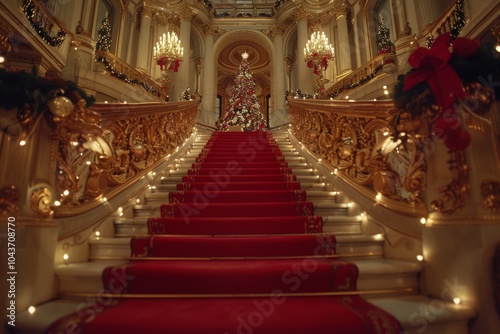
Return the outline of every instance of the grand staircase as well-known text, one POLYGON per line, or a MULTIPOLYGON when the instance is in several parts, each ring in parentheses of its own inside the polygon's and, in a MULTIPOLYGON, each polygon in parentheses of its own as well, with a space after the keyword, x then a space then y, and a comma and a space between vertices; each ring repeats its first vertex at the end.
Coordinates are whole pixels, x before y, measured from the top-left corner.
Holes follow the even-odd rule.
MULTIPOLYGON (((373 235, 363 233, 362 223, 363 218, 351 201, 324 180, 321 175, 317 175, 305 159, 289 140, 287 131, 275 131, 274 138, 300 186, 307 193, 307 200, 313 202, 315 215, 323 217, 323 232, 335 235, 335 256, 340 260, 355 263, 359 272, 356 288, 357 292, 371 303, 393 315, 403 327, 406 333, 444 333, 463 334, 468 333, 468 323, 474 314, 469 308, 426 297, 420 294, 419 276, 424 268, 422 262, 391 259, 384 256, 385 235, 381 232, 373 235)), ((114 220, 114 236, 93 238, 89 241, 90 249, 88 262, 66 264, 56 268, 58 283, 59 299, 37 307, 37 312, 32 315, 27 312, 19 315, 16 333, 42 333, 57 319, 70 313, 82 309, 96 301, 96 295, 102 292, 102 273, 106 268, 127 263, 131 256, 131 236, 148 235, 148 217, 161 215, 161 205, 168 201, 170 193, 176 191, 183 178, 196 160, 211 135, 207 133, 198 133, 198 140, 194 142, 182 158, 178 159, 165 176, 158 178, 157 182, 144 192, 143 204, 134 205, 131 217, 119 217, 114 220)))

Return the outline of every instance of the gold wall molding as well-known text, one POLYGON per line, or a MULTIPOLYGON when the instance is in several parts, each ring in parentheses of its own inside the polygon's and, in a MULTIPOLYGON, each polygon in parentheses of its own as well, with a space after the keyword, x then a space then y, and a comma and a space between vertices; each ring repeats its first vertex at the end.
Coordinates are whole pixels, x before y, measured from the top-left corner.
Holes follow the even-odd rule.
POLYGON ((500 211, 500 181, 491 179, 483 181, 480 187, 481 193, 483 197, 483 208, 487 210, 494 211, 500 211))
POLYGON ((0 216, 6 216, 13 215, 17 213, 19 209, 18 205, 19 197, 19 190, 13 185, 6 185, 0 189, 0 216))

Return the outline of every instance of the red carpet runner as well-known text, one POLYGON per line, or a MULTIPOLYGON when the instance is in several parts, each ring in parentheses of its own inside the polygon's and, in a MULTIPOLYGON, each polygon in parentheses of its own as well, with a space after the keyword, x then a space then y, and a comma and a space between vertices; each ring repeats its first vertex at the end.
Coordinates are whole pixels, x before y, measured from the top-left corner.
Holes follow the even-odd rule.
POLYGON ((84 333, 99 333, 248 334, 305 334, 316 333, 329 334, 401 333, 401 328, 393 317, 357 296, 344 293, 355 291, 358 272, 354 264, 338 260, 335 256, 335 236, 322 233, 322 218, 314 215, 313 206, 289 169, 271 134, 265 132, 213 133, 213 135, 177 189, 169 194, 169 203, 161 206, 161 216, 148 219, 150 236, 136 237, 131 239, 132 261, 122 266, 107 268, 103 273, 103 287, 107 294, 105 301, 79 311, 55 323, 48 333, 60 333, 69 325, 84 333))

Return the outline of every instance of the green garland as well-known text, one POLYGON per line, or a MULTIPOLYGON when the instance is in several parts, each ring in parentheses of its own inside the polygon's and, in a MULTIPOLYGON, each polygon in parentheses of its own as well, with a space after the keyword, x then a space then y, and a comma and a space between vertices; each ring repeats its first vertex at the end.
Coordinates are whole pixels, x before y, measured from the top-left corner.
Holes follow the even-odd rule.
POLYGON ((42 23, 36 20, 34 13, 35 6, 31 0, 23 0, 23 11, 25 15, 29 21, 32 27, 46 43, 54 47, 61 45, 65 39, 66 32, 64 29, 60 29, 56 34, 56 36, 50 36, 48 32, 42 27, 42 23))
POLYGON ((0 107, 7 110, 15 108, 22 110, 26 104, 34 105, 38 103, 45 103, 54 97, 61 94, 71 99, 73 103, 77 103, 73 96, 76 91, 86 102, 87 107, 91 106, 95 101, 94 96, 89 96, 73 82, 64 80, 60 78, 43 78, 37 75, 35 71, 31 73, 22 71, 16 72, 8 71, 4 69, 0 69, 0 107))

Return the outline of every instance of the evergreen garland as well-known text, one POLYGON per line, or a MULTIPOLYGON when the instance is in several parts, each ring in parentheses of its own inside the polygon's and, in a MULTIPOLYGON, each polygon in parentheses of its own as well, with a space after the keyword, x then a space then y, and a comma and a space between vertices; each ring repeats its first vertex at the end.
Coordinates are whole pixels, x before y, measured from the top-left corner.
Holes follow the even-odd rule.
POLYGON ((66 32, 64 29, 60 29, 56 34, 56 36, 50 36, 48 32, 44 28, 42 25, 42 22, 38 21, 35 15, 35 8, 34 3, 30 0, 23 0, 23 11, 26 17, 29 21, 32 27, 45 42, 50 45, 54 47, 61 45, 65 39, 66 32))

